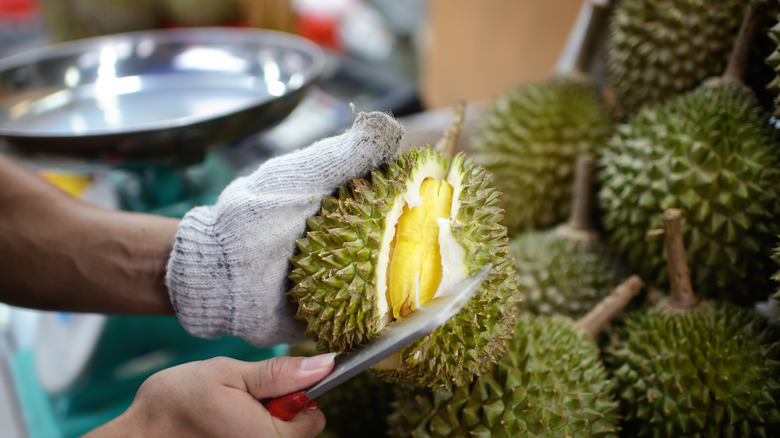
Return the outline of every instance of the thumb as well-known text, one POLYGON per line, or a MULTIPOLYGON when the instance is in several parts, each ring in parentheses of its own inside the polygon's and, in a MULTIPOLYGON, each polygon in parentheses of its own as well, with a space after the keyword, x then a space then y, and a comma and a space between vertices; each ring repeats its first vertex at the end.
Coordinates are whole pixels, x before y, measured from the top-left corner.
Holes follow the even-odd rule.
POLYGON ((292 393, 303 390, 313 385, 329 374, 333 368, 335 353, 329 353, 310 357, 277 357, 256 363, 252 375, 244 376, 248 391, 258 400, 283 396, 292 393))

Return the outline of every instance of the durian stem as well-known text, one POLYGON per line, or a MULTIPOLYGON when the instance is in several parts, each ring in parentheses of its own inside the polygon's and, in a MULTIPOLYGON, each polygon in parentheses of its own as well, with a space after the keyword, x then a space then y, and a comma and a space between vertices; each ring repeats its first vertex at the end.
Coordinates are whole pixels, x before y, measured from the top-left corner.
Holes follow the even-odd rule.
POLYGON ((766 15, 767 4, 765 0, 750 0, 748 4, 746 12, 742 22, 729 58, 728 64, 722 78, 727 81, 732 81, 740 83, 744 83, 748 64, 753 44, 766 15))
POLYGON ((588 71, 602 32, 606 25, 608 14, 611 4, 611 0, 584 0, 577 17, 571 29, 566 42, 558 58, 555 68, 556 74, 564 74, 574 71, 584 73, 588 71))
POLYGON ((691 282, 689 269, 687 264, 681 223, 682 221, 682 212, 678 209, 667 209, 661 216, 664 228, 664 232, 665 250, 670 279, 671 290, 670 304, 675 307, 680 308, 689 308, 698 305, 698 300, 693 291, 691 282))
POLYGON ((453 158, 457 150, 457 145, 462 129, 465 117, 466 101, 460 98, 454 105, 454 111, 453 120, 444 132, 442 137, 437 142, 433 149, 449 159, 453 158))
POLYGON ((618 286, 610 295, 606 297, 590 311, 575 323, 575 324, 592 337, 597 336, 601 331, 640 291, 644 284, 641 278, 634 274, 618 286))
POLYGON ((578 230, 593 230, 593 224, 591 219, 592 213, 592 201, 593 179, 595 164, 595 159, 593 155, 588 153, 584 153, 577 157, 575 172, 575 179, 573 189, 572 209, 568 224, 572 228, 578 230))

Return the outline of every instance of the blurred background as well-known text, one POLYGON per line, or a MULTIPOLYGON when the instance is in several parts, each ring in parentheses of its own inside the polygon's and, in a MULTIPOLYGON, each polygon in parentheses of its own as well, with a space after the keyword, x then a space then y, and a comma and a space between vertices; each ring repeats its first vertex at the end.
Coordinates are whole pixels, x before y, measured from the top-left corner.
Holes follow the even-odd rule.
MULTIPOLYGON (((520 83, 545 79, 551 75, 581 6, 581 0, 486 0, 478 2, 463 0, 0 0, 0 59, 46 46, 123 32, 194 27, 226 27, 267 29, 302 36, 321 46, 326 56, 325 68, 292 112, 274 125, 234 142, 212 148, 198 159, 178 164, 165 160, 130 165, 23 155, 0 147, 0 153, 9 153, 75 196, 101 206, 177 217, 196 205, 213 202, 224 186, 236 176, 249 172, 265 159, 306 145, 319 138, 341 132, 353 122, 352 102, 359 111, 382 110, 402 118, 406 132, 405 145, 433 143, 450 121, 450 108, 459 98, 468 100, 470 115, 504 91, 520 83)), ((187 335, 173 318, 149 318, 40 312, 0 305, 0 428, 4 437, 75 437, 113 418, 128 406, 138 386, 150 374, 177 363, 218 355, 254 360, 286 353, 285 346, 260 351, 237 339, 201 340, 187 335)), ((467 116, 466 129, 474 118, 467 116)))

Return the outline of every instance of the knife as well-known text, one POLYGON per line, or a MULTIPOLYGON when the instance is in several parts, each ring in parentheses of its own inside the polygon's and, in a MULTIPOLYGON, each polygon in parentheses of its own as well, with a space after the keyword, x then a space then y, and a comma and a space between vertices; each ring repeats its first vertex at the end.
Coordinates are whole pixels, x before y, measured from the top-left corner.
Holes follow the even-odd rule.
POLYGON ((407 316, 385 327, 367 342, 336 356, 333 370, 318 383, 305 390, 272 399, 266 405, 267 410, 275 417, 287 421, 291 420, 312 400, 329 390, 353 377, 383 359, 439 327, 459 312, 464 305, 472 298, 488 275, 492 266, 489 265, 478 272, 456 283, 436 297, 407 316))

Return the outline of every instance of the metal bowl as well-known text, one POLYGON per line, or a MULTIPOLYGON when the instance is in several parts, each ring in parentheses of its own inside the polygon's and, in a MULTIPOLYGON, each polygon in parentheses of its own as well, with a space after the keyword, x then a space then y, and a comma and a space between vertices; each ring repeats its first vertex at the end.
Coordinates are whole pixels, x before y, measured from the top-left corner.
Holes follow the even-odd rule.
POLYGON ((231 143, 272 126, 286 117, 300 101, 308 87, 324 69, 325 55, 316 44, 295 35, 266 30, 243 28, 184 28, 125 33, 81 40, 44 47, 0 60, 0 136, 16 153, 57 155, 104 162, 125 162, 173 157, 180 162, 198 162, 208 148, 231 143))

